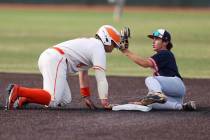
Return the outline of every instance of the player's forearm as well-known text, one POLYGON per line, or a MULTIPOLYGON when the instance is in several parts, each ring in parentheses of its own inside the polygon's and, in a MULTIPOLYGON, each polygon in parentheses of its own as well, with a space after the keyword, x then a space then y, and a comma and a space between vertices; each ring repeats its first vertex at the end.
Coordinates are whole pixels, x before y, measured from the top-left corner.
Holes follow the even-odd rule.
POLYGON ((95 72, 97 84, 99 97, 101 100, 106 99, 108 99, 108 83, 106 77, 105 72, 101 70, 96 70, 95 72))
POLYGON ((91 93, 90 94, 89 82, 88 71, 79 71, 79 79, 80 89, 80 93, 82 97, 89 97, 91 93))
POLYGON ((79 80, 80 88, 89 87, 89 82, 88 71, 79 71, 79 80))
POLYGON ((151 65, 148 61, 147 59, 142 58, 139 56, 135 54, 128 50, 124 50, 123 53, 125 56, 126 56, 135 63, 143 67, 148 68, 146 67, 151 67, 151 65))

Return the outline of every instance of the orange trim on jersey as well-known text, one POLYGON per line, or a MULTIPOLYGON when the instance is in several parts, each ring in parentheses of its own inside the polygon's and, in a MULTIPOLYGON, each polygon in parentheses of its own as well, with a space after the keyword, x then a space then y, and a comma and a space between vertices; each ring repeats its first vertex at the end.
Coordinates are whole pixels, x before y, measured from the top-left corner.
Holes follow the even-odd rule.
POLYGON ((153 58, 149 58, 149 59, 153 64, 154 71, 154 75, 157 76, 159 75, 158 70, 157 64, 156 63, 154 59, 153 58))
POLYGON ((107 31, 109 35, 117 44, 120 43, 120 35, 118 34, 112 29, 108 27, 106 27, 107 31))
POLYGON ((149 59, 153 64, 154 69, 157 71, 158 71, 158 68, 156 63, 154 59, 153 58, 149 58, 149 59))
POLYGON ((58 69, 59 68, 61 61, 62 63, 63 58, 59 61, 59 62, 56 69, 56 75, 54 83, 54 90, 53 97, 55 100, 55 96, 56 86, 57 79, 58 69))
POLYGON ((63 50, 57 47, 51 47, 56 50, 62 55, 64 55, 65 54, 63 50))
POLYGON ((91 68, 95 69, 104 70, 105 72, 105 69, 99 66, 94 66, 91 68))

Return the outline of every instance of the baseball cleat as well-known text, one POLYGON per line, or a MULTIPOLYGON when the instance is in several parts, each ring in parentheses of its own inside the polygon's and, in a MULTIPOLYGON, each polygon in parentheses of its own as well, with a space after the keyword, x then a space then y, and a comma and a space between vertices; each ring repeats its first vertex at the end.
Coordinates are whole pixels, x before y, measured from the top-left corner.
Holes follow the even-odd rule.
POLYGON ((188 102, 183 104, 182 107, 183 105, 183 110, 186 111, 195 111, 197 109, 195 101, 190 101, 188 102))
POLYGON ((14 107, 13 107, 15 102, 18 98, 17 89, 18 91, 18 86, 15 84, 9 84, 7 88, 6 89, 7 92, 9 96, 8 99, 7 105, 7 109, 10 110, 14 109, 14 107))
POLYGON ((12 108, 19 109, 27 108, 28 104, 27 99, 26 97, 18 97, 16 101, 14 102, 13 106, 14 107, 12 108))
POLYGON ((145 97, 140 100, 139 103, 141 105, 147 106, 148 105, 155 103, 159 103, 163 104, 167 101, 167 97, 162 93, 152 93, 154 94, 149 94, 145 97))

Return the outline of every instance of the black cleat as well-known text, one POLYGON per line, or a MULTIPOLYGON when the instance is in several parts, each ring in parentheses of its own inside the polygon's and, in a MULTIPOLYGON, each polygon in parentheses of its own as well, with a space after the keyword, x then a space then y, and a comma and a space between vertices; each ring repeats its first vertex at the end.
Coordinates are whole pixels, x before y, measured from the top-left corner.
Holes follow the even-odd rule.
POLYGON ((196 108, 196 104, 195 101, 190 101, 188 102, 183 104, 182 106, 184 111, 194 111, 198 108, 196 108))
POLYGON ((6 90, 8 94, 8 99, 6 104, 8 104, 6 106, 7 110, 11 110, 15 108, 13 106, 15 102, 18 98, 17 91, 18 86, 15 84, 9 84, 7 88, 6 89, 6 90))

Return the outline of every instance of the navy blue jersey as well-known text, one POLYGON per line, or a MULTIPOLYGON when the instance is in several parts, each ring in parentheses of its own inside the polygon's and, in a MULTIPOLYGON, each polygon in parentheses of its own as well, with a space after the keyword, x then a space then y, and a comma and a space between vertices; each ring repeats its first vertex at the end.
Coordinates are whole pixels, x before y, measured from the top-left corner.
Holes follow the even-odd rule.
POLYGON ((151 57, 151 59, 155 66, 155 71, 154 75, 159 76, 157 75, 162 76, 172 77, 176 76, 181 78, 182 79, 181 75, 179 73, 175 58, 172 52, 168 50, 161 50, 151 57))

